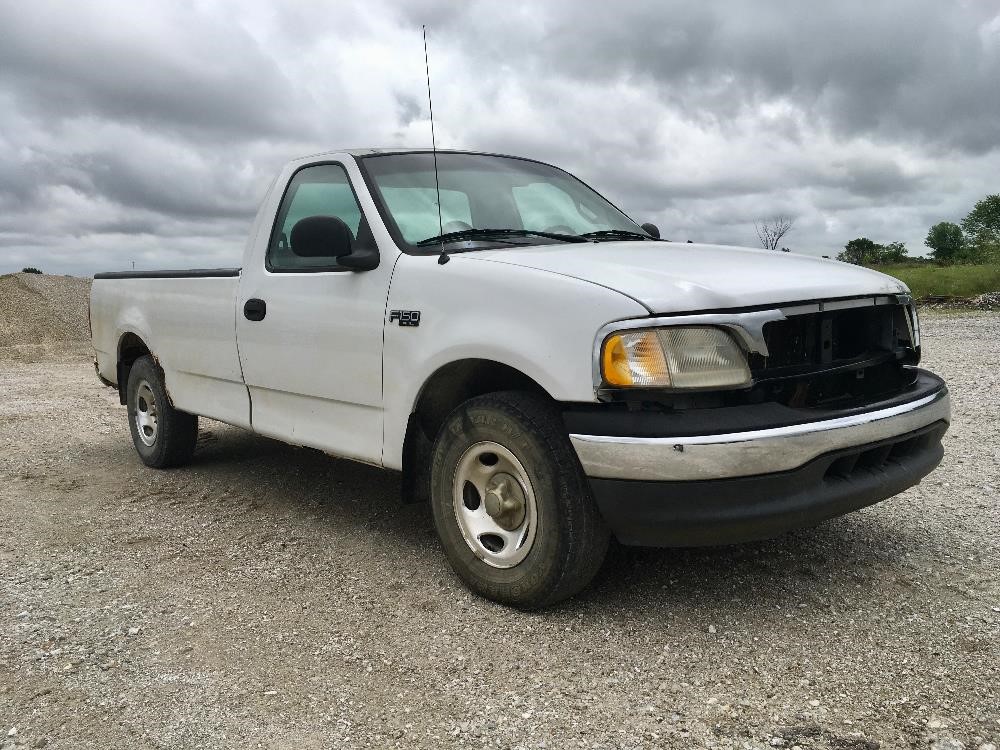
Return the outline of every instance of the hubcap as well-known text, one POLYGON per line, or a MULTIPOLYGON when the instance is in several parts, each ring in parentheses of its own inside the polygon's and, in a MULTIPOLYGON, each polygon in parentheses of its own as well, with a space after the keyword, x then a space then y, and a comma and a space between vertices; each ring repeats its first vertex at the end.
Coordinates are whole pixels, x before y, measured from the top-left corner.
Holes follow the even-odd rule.
POLYGON ((524 522, 526 509, 524 493, 516 478, 503 472, 498 472, 489 481, 486 488, 485 505, 487 514, 502 528, 509 531, 515 530, 524 522))
POLYGON ((135 401, 135 422, 140 440, 147 446, 152 446, 155 442, 157 434, 158 416, 155 397, 151 388, 147 381, 143 380, 137 386, 135 401))
POLYGON ((535 538, 537 523, 537 510, 533 490, 526 471, 516 456, 501 444, 485 440, 470 447, 459 458, 453 482, 453 499, 455 516, 466 543, 477 556, 489 565, 499 568, 510 568, 522 562, 529 553, 535 538))

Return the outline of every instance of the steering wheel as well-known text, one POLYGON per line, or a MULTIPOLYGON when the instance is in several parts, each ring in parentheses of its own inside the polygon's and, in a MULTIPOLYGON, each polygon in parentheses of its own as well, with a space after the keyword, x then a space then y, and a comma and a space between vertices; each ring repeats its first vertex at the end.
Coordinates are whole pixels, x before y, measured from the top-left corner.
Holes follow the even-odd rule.
POLYGON ((578 234, 569 227, 565 225, 556 225, 543 230, 548 233, 564 234, 573 235, 578 234))
POLYGON ((446 234, 472 229, 473 227, 469 224, 463 221, 457 220, 453 220, 444 224, 442 228, 442 233, 446 234))

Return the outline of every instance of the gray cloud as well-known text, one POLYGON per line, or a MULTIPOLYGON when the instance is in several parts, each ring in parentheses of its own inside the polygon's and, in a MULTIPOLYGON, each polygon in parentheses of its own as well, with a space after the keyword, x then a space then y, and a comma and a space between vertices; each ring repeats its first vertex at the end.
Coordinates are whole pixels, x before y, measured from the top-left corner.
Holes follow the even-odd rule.
POLYGON ((178 129, 188 137, 197 133, 219 137, 235 131, 241 135, 280 136, 309 126, 309 119, 302 117, 297 88, 282 75, 274 60, 245 32, 222 17, 195 13, 193 5, 164 3, 157 9, 162 15, 156 16, 141 4, 68 4, 42 1, 38 3, 0 3, 0 26, 5 29, 4 44, 0 46, 0 81, 17 96, 25 110, 49 123, 89 116, 164 130, 178 129))
POLYGON ((699 122, 721 121, 776 98, 795 103, 815 125, 826 125, 845 135, 874 134, 895 139, 906 137, 977 153, 994 149, 1000 140, 1000 23, 993 3, 959 3, 936 0, 842 1, 834 3, 803 3, 798 0, 779 0, 767 3, 730 2, 702 3, 668 0, 652 3, 592 3, 582 13, 576 0, 557 0, 531 13, 518 14, 482 0, 450 15, 448 29, 471 54, 506 62, 526 73, 561 74, 580 82, 631 79, 647 86, 651 94, 699 122), (507 24, 506 34, 489 33, 507 24))
POLYGON ((930 0, 817 3, 681 2, 581 3, 577 0, 528 3, 375 0, 322 6, 227 0, 149 4, 118 2, 0 2, 0 257, 0 273, 33 264, 50 271, 88 273, 112 267, 238 264, 244 231, 275 170, 288 158, 340 146, 429 144, 419 24, 428 23, 439 145, 519 153, 562 165, 594 186, 639 220, 654 220, 670 238, 754 244, 752 221, 782 212, 798 219, 787 243, 795 250, 830 255, 862 233, 879 241, 903 240, 918 253, 930 222, 959 219, 981 195, 1000 189, 1000 9, 991 3, 930 0))

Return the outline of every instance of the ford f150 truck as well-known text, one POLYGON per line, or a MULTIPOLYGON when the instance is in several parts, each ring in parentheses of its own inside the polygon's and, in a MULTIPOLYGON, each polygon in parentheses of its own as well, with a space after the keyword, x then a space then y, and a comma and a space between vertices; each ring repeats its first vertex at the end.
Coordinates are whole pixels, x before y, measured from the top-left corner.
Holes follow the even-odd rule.
POLYGON ((454 570, 476 593, 525 609, 546 605, 579 592, 601 566, 611 535, 629 545, 694 546, 767 538, 873 504, 916 484, 940 462, 951 411, 944 381, 917 366, 921 353, 918 314, 905 285, 890 276, 835 261, 754 249, 666 242, 652 224, 639 225, 584 183, 556 167, 523 158, 471 152, 369 149, 323 154, 290 162, 273 183, 251 227, 241 268, 97 274, 91 292, 91 322, 98 377, 118 389, 139 459, 156 469, 182 465, 195 453, 199 414, 290 443, 401 472, 404 501, 429 500, 440 541, 454 570))

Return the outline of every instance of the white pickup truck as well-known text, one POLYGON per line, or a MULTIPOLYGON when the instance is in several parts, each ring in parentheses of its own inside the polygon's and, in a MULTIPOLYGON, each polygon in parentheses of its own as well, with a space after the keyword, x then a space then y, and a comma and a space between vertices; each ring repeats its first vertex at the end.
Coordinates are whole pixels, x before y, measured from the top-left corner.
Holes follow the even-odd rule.
POLYGON ((653 224, 638 225, 588 186, 564 171, 537 161, 491 154, 449 151, 371 149, 322 154, 290 162, 273 183, 250 230, 242 268, 97 274, 91 292, 91 325, 99 378, 120 391, 137 454, 149 467, 164 468, 188 462, 196 450, 198 414, 291 443, 402 472, 404 501, 429 500, 440 539, 454 570, 475 592, 526 609, 549 604, 582 590, 601 566, 611 535, 627 545, 708 545, 766 538, 876 503, 917 483, 939 463, 951 411, 944 381, 920 368, 918 315, 905 286, 893 277, 836 261, 758 250, 663 241, 653 224))

